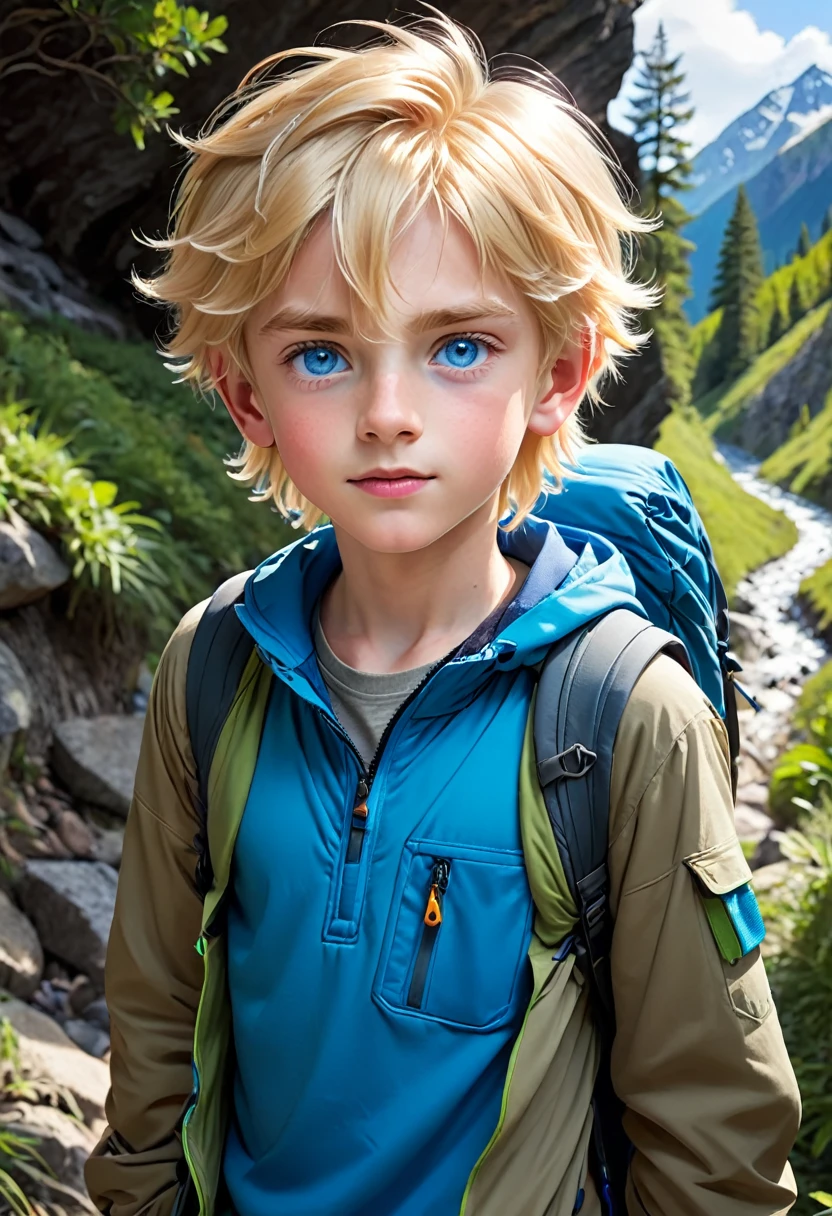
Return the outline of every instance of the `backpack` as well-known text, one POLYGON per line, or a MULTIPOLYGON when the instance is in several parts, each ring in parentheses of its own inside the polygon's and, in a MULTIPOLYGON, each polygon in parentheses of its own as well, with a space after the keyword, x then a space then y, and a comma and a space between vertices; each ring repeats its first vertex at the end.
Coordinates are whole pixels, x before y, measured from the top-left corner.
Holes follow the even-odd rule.
MULTIPOLYGON (((622 712, 639 677, 658 653, 667 653, 687 668, 727 723, 731 758, 732 789, 735 796, 739 746, 734 677, 740 666, 729 654, 728 603, 705 530, 683 479, 671 461, 653 450, 626 445, 600 445, 586 450, 559 492, 544 492, 532 513, 555 523, 602 535, 619 548, 628 561, 647 620, 628 610, 614 609, 552 645, 540 671, 533 727, 538 776, 562 865, 579 916, 576 926, 555 957, 562 958, 572 949, 588 983, 601 1049, 601 1061, 594 1092, 593 1171, 601 1200, 610 1216, 626 1213, 625 1188, 631 1148, 622 1127, 622 1108, 610 1080, 610 1052, 615 1030, 609 953, 612 932, 606 863, 613 747, 622 712)), ((204 898, 213 880, 207 845, 208 777, 217 743, 254 644, 234 611, 251 571, 230 578, 212 596, 194 634, 187 670, 186 713, 198 784, 197 888, 204 898)))

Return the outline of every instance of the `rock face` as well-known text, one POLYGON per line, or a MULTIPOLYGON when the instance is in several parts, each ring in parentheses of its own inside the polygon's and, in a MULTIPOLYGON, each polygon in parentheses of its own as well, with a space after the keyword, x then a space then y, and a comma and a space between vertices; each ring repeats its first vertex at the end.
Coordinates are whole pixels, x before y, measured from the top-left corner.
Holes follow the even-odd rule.
POLYGON ((17 657, 25 670, 32 692, 31 721, 26 734, 27 752, 34 759, 45 760, 55 724, 75 716, 89 717, 127 710, 139 659, 147 648, 141 622, 118 621, 114 631, 95 596, 82 597, 71 620, 65 615, 67 588, 61 586, 49 597, 8 612, 0 612, 0 639, 17 657))
POLYGON ((96 718, 74 718, 60 724, 56 727, 53 751, 53 768, 77 798, 93 803, 126 817, 131 800, 143 729, 143 718, 136 716, 108 715, 96 718))
POLYGON ((32 715, 32 692, 28 678, 14 652, 0 641, 0 774, 6 768, 14 741, 20 731, 24 731, 29 727, 32 715))
POLYGON ((0 891, 0 987, 25 1000, 30 998, 39 984, 44 964, 43 952, 35 929, 25 915, 15 906, 4 892, 0 891))
POLYGON ((9 609, 33 602, 67 581, 70 575, 69 569, 47 541, 14 512, 10 519, 0 519, 0 609, 9 609))
POLYGON ((0 1003, 0 1016, 8 1018, 17 1033, 21 1073, 39 1089, 43 1088, 45 1092, 65 1090, 73 1096, 87 1124, 97 1133, 103 1126, 105 1101, 109 1085, 108 1067, 79 1049, 52 1018, 29 1005, 14 999, 3 999, 0 1003))
POLYGON ((601 392, 605 405, 598 410, 584 415, 585 429, 598 442, 634 444, 652 447, 658 437, 659 426, 670 410, 669 399, 670 386, 662 368, 660 347, 654 335, 647 347, 638 355, 624 362, 621 379, 618 383, 609 382, 601 392))
MULTIPOLYGON (((63 270, 80 271, 95 293, 107 297, 129 314, 136 306, 128 274, 132 263, 144 274, 156 268, 157 255, 136 243, 130 229, 152 235, 166 227, 168 203, 180 169, 179 151, 166 134, 149 136, 145 152, 137 152, 130 137, 113 132, 109 105, 93 94, 81 73, 61 73, 53 76, 21 72, 0 82, 0 205, 43 235, 44 251, 56 259, 63 270)), ((536 58, 558 76, 589 115, 601 122, 633 55, 633 13, 641 0, 544 0, 532 6, 487 2, 472 6, 459 0, 449 0, 442 10, 472 28, 482 40, 487 56, 515 54, 536 58)), ((229 10, 228 54, 213 56, 210 67, 197 67, 187 79, 173 76, 171 85, 179 112, 172 124, 194 132, 221 100, 236 88, 244 73, 271 51, 309 44, 327 25, 345 16, 337 5, 262 4, 257 0, 236 0, 229 10)), ((380 21, 390 17, 387 0, 365 0, 355 15, 380 21)), ((363 41, 375 32, 361 27, 351 29, 329 30, 325 41, 363 41)), ((71 54, 79 44, 71 37, 63 47, 57 34, 49 44, 52 55, 71 54)), ((158 310, 142 307, 143 330, 149 335, 158 327, 158 310)), ((0 20, 16 6, 9 0, 0 0, 0 20)))
POLYGON ((832 386, 832 359, 828 356, 832 345, 832 310, 824 324, 809 337, 793 359, 769 381, 764 390, 750 399, 735 442, 762 458, 769 456, 788 439, 790 430, 799 417, 804 404, 808 405, 811 416, 819 413, 832 386))
POLYGON ((103 991, 104 965, 117 888, 117 873, 108 866, 98 862, 44 860, 28 862, 25 866, 19 889, 21 904, 35 926, 43 947, 63 961, 88 975, 99 991, 103 991))

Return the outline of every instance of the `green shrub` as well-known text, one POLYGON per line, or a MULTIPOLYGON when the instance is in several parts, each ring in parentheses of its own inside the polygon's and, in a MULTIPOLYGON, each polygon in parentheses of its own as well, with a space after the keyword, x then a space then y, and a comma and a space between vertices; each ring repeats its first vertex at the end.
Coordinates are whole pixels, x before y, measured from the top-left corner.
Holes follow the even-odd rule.
MULTIPOLYGON (((166 542, 156 555, 178 614, 211 593, 223 578, 256 564, 297 535, 270 506, 249 501, 248 490, 228 477, 222 458, 239 450, 240 438, 223 407, 214 410, 186 385, 178 384, 151 343, 125 342, 87 333, 61 318, 26 322, 12 311, 0 311, 0 390, 26 400, 44 425, 66 438, 77 461, 99 478, 115 482, 123 496, 141 504, 142 513, 161 524, 166 542)), ((160 646, 170 622, 160 625, 153 645, 160 646)))
POLYGON ((799 812, 813 810, 826 798, 832 798, 832 694, 814 706, 814 712, 806 724, 807 740, 789 749, 779 760, 772 773, 769 801, 773 813, 780 823, 794 822, 799 812))
POLYGON ((0 407, 0 516, 10 517, 14 511, 53 541, 71 566, 73 586, 69 607, 70 616, 80 595, 86 587, 134 599, 152 611, 170 613, 170 605, 162 589, 166 580, 154 557, 155 544, 149 533, 161 531, 158 522, 135 513, 136 502, 116 503, 117 486, 110 481, 93 480, 74 463, 62 438, 39 426, 19 403, 10 401, 0 407))
POLYGON ((674 411, 662 423, 656 448, 674 461, 687 484, 713 546, 717 565, 730 599, 739 580, 756 567, 786 552, 797 540, 797 528, 787 517, 741 489, 723 464, 714 459, 712 441, 704 424, 693 411, 674 411))
POLYGON ((782 932, 780 949, 768 957, 767 965, 781 1025, 800 1089, 803 1107, 803 1121, 792 1158, 801 1198, 794 1210, 795 1216, 809 1216, 818 1212, 811 1200, 811 1191, 822 1191, 832 1177, 832 803, 827 798, 820 807, 807 813, 798 831, 785 832, 782 847, 788 858, 805 873, 805 881, 785 885, 777 913, 782 932))

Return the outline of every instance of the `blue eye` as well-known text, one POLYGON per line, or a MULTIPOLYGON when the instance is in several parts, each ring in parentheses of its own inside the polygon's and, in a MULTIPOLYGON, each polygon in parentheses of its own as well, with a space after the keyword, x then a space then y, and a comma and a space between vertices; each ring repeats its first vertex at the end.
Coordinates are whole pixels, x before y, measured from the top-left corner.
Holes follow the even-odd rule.
POLYGON ((315 345, 297 353, 290 361, 296 371, 300 371, 294 364, 298 358, 303 359, 303 368, 314 377, 325 377, 344 370, 348 365, 341 355, 330 347, 323 345, 315 345), (339 359, 343 365, 342 367, 337 366, 339 359))
POLYGON ((449 361, 445 366, 449 366, 458 370, 465 370, 472 366, 477 356, 477 347, 482 347, 487 354, 489 348, 486 343, 480 340, 468 337, 456 337, 445 343, 437 353, 437 357, 441 354, 447 353, 449 361))

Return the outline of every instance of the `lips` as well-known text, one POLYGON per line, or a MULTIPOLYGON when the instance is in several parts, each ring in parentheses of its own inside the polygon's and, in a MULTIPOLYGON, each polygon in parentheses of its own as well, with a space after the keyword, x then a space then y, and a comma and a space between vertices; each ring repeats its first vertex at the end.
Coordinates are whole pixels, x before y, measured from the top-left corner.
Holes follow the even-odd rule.
POLYGON ((376 497, 397 498, 408 496, 421 490, 433 479, 433 475, 425 475, 406 468, 396 468, 392 469, 374 469, 359 478, 349 479, 350 483, 355 485, 363 491, 376 497))
POLYGON ((416 479, 427 480, 433 476, 423 474, 408 468, 397 468, 389 469, 377 468, 367 472, 358 478, 349 479, 354 482, 360 482, 364 480, 387 480, 416 479))

